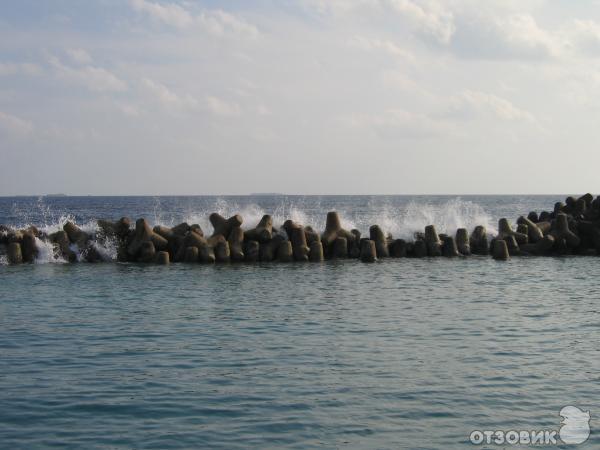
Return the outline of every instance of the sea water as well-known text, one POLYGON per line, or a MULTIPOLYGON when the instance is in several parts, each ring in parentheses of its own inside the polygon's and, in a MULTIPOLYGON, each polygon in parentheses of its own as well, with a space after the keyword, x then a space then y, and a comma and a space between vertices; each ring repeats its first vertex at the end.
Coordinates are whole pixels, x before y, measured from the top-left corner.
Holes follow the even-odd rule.
MULTIPOLYGON (((496 446, 474 446, 468 439, 473 430, 559 430, 561 408, 571 404, 591 413, 589 441, 575 448, 598 448, 600 420, 600 314, 600 260, 594 257, 516 258, 501 263, 487 257, 416 259, 387 259, 371 265, 352 260, 309 264, 291 263, 211 265, 64 264, 49 255, 28 266, 0 266, 0 449, 65 448, 156 449, 339 448, 503 448, 496 446)), ((93 231, 95 219, 146 216, 153 224, 198 223, 209 233, 208 213, 243 214, 246 225, 253 226, 265 212, 273 214, 277 224, 289 217, 322 230, 327 210, 339 210, 345 226, 367 231, 375 222, 397 237, 408 237, 433 222, 441 233, 482 224, 493 230, 500 216, 513 219, 532 210, 550 209, 563 195, 540 197, 300 197, 278 196, 218 197, 103 197, 0 198, 0 223, 19 225, 36 224, 51 232, 69 218, 93 231)))

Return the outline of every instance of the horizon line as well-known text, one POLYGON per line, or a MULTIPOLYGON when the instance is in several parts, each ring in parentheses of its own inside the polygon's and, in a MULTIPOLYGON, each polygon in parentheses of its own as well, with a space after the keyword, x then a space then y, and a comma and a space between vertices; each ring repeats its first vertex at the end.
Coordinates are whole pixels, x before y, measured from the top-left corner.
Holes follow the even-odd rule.
POLYGON ((261 193, 239 194, 173 194, 169 193, 163 194, 61 194, 20 194, 6 195, 0 194, 0 198, 12 198, 35 197, 55 198, 72 197, 253 197, 272 197, 297 196, 309 197, 326 196, 330 197, 341 196, 353 196, 357 197, 378 196, 444 196, 448 197, 465 196, 548 196, 571 195, 583 195, 589 191, 583 194, 563 193, 462 193, 453 193, 449 194, 431 193, 413 193, 391 194, 381 193, 373 194, 369 193, 363 194, 350 193, 336 194, 306 194, 284 193, 261 193))

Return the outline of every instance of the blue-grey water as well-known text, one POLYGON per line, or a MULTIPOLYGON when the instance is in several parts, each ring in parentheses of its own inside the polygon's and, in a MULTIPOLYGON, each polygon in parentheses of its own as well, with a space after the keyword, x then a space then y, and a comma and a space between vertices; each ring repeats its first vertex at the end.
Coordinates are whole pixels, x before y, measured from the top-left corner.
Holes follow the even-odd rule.
MULTIPOLYGON (((472 430, 559 430, 561 407, 571 404, 591 413, 592 434, 586 443, 574 448, 600 448, 600 401, 600 314, 600 261, 594 257, 516 258, 502 263, 483 256, 461 259, 387 259, 371 265, 352 260, 307 264, 202 265, 68 264, 47 261, 21 266, 0 265, 0 449, 66 448, 154 449, 377 448, 381 449, 504 448, 469 444, 472 430)), ((0 198, 0 223, 23 225, 34 222, 53 230, 69 215, 84 225, 100 217, 147 216, 154 222, 170 223, 194 219, 208 228, 205 217, 211 210, 240 211, 253 221, 264 212, 276 212, 276 218, 295 217, 320 226, 328 209, 343 211, 344 220, 363 229, 371 223, 383 223, 397 235, 409 234, 432 218, 444 224, 440 231, 484 221, 491 228, 501 215, 515 219, 519 214, 550 207, 565 196, 525 197, 260 197, 110 198, 0 198)))

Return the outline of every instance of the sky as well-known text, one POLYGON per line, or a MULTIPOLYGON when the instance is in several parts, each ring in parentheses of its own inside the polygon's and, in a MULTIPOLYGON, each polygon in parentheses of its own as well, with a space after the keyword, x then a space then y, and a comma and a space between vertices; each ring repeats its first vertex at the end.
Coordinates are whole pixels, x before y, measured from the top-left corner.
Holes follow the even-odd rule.
POLYGON ((600 193, 600 0, 234 0, 230 1, 150 0, 5 0, 0 11, 0 195, 63 193, 73 195, 244 194, 262 192, 301 194, 511 194, 600 193))

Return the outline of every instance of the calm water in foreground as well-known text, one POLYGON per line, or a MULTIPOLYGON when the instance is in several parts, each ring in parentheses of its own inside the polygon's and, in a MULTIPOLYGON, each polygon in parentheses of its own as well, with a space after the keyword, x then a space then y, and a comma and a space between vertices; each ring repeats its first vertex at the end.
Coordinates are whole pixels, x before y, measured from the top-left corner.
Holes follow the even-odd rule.
MULTIPOLYGON (((472 430, 559 430, 561 407, 571 404, 591 412, 591 438, 578 448, 600 448, 600 313, 600 258, 514 258, 507 263, 474 256, 467 259, 386 260, 370 265, 349 261, 316 264, 196 265, 146 266, 130 264, 38 264, 16 267, 0 266, 0 449, 49 448, 220 448, 224 449, 271 448, 485 448, 468 443, 472 430)), ((487 219, 490 227, 501 214, 514 218, 533 209, 550 208, 558 196, 546 198, 481 197, 476 199, 420 198, 328 198, 278 201, 279 208, 314 221, 339 202, 355 224, 387 220, 397 236, 422 225, 406 216, 419 203, 428 214, 449 228, 487 219)), ((0 199, 0 223, 44 222, 49 229, 58 226, 64 212, 58 205, 36 199, 0 199)), ((158 200, 103 199, 106 215, 96 206, 85 206, 85 200, 67 198, 82 224, 98 217, 117 217, 125 213, 124 201, 144 211, 158 200), (117 212, 110 214, 110 201, 117 212)), ((224 211, 236 208, 259 215, 276 199, 226 200, 220 199, 181 200, 186 205, 203 202, 197 217, 218 203, 224 211)), ((194 210, 159 199, 164 222, 177 220, 194 210)))

